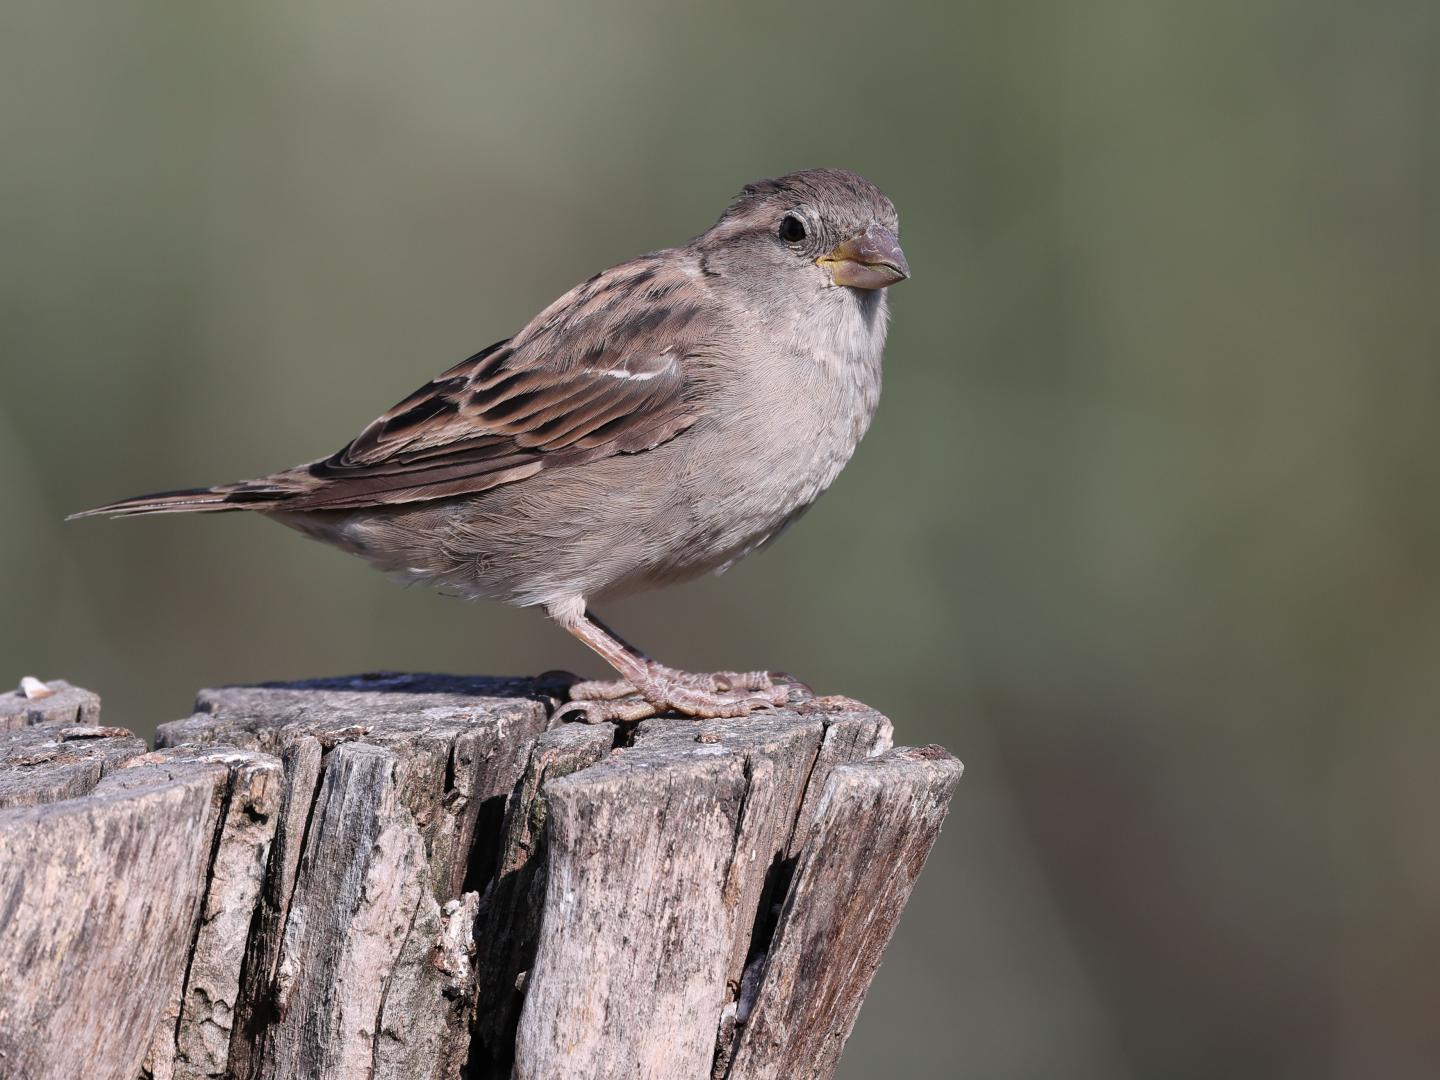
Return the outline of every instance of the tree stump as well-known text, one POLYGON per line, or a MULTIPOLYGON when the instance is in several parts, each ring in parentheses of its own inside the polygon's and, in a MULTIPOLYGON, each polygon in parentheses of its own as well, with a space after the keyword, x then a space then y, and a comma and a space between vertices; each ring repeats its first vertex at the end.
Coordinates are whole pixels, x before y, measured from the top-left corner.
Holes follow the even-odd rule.
POLYGON ((372 675, 200 692, 194 716, 160 727, 155 752, 124 729, 101 727, 96 696, 56 681, 49 696, 0 695, 0 1078, 225 1078, 229 1080, 621 1077, 747 1079, 831 1076, 883 951, 941 825, 961 765, 941 748, 892 749, 890 721, 852 699, 797 696, 790 706, 739 720, 650 719, 634 726, 552 724, 567 682, 420 675, 372 675))

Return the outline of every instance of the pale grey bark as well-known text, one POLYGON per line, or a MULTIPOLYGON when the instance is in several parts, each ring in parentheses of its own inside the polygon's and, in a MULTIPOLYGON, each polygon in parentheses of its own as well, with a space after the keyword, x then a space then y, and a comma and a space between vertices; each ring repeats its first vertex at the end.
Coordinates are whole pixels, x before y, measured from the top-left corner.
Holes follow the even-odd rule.
POLYGON ((433 676, 372 676, 201 692, 194 717, 162 726, 154 754, 127 733, 101 728, 83 690, 47 714, 19 710, 0 740, 0 830, 0 1076, 32 1077, 445 1080, 556 1076, 685 1078, 831 1075, 881 953, 935 836, 960 766, 939 749, 890 751, 890 721, 848 698, 817 698, 738 721, 647 720, 636 728, 549 726, 557 685, 433 676))

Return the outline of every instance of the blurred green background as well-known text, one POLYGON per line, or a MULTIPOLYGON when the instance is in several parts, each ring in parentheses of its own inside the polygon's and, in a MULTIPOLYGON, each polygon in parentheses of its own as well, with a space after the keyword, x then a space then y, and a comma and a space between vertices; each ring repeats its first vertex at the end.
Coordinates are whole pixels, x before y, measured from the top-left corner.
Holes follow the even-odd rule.
POLYGON ((679 666, 780 667, 886 710, 904 743, 943 742, 968 764, 950 819, 867 1002, 841 1072, 847 1078, 1402 1078, 1440 1075, 1440 724, 1440 513, 1437 509, 1440 385, 1440 10, 1433 1, 1192 3, 716 4, 235 3, 10 0, 0 11, 0 681, 60 675, 103 692, 111 720, 143 730, 185 714, 199 685, 392 668, 506 673, 598 665, 539 615, 400 589, 355 561, 248 516, 61 524, 64 513, 138 492, 242 478, 331 452, 383 409, 440 369, 516 329, 558 293, 601 267, 702 231, 745 181, 815 164, 847 166, 876 180, 899 206, 914 280, 895 290, 885 398, 871 434, 833 492, 775 548, 726 576, 605 610, 627 634, 679 666))

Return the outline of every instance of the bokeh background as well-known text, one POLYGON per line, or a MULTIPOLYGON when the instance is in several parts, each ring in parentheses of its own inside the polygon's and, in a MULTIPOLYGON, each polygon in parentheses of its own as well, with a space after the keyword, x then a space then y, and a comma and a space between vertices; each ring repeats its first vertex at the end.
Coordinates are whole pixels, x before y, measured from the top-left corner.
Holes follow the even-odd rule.
POLYGON ((700 232, 745 181, 813 164, 846 165, 876 180, 899 204, 914 280, 895 290, 885 398, 870 436, 831 494, 775 548, 724 577, 619 605, 604 614, 674 665, 784 668, 886 710, 904 743, 943 742, 968 764, 950 819, 858 1023, 843 1076, 1019 1078, 1403 1078, 1440 1076, 1440 513, 1437 509, 1440 385, 1440 11, 1433 2, 1116 2, 487 4, 9 0, 0 12, 0 681, 60 675, 103 692, 111 720, 143 730, 185 714, 198 685, 390 668, 504 673, 598 666, 540 616, 398 588, 355 561, 248 516, 61 524, 64 513, 127 494, 245 477, 331 452, 392 402, 604 265, 700 232))

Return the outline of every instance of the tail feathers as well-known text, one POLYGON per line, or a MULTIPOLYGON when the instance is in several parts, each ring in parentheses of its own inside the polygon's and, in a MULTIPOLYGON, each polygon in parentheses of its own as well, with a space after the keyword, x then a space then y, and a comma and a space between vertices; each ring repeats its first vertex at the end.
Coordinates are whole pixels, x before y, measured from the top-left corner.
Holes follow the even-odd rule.
POLYGON ((195 512, 220 512, 251 509, 265 509, 284 498, 286 493, 280 490, 257 488, 252 482, 204 488, 184 489, 129 498, 69 515, 66 521, 97 516, 122 517, 164 513, 195 512))

